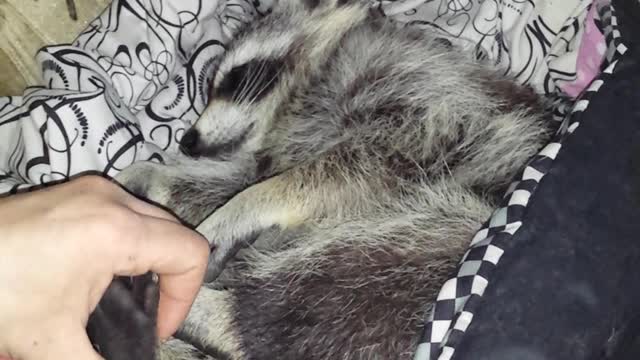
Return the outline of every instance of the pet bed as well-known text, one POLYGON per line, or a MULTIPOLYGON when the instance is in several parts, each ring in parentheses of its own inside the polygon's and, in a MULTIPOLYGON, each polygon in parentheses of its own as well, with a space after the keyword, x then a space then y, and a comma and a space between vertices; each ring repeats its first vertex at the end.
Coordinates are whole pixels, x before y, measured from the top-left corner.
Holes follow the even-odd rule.
MULTIPOLYGON (((426 320, 421 344, 416 350, 416 360, 466 358, 493 341, 493 329, 507 329, 535 316, 537 307, 525 307, 530 298, 520 294, 537 294, 546 311, 561 303, 558 288, 532 286, 545 275, 536 268, 537 256, 523 256, 534 243, 541 252, 553 250, 555 237, 563 237, 565 243, 577 242, 599 222, 581 222, 575 233, 567 225, 576 219, 558 216, 564 205, 577 203, 571 196, 586 201, 586 194, 610 185, 572 167, 595 171, 587 166, 615 152, 597 151, 601 145, 612 149, 618 131, 628 139, 635 130, 630 114, 624 121, 603 123, 591 113, 589 104, 603 97, 596 109, 606 109, 613 100, 597 91, 610 88, 632 94, 633 83, 615 84, 623 69, 633 78, 632 58, 629 43, 624 41, 614 8, 638 6, 635 1, 541 1, 400 0, 376 2, 371 4, 403 26, 434 28, 481 58, 486 58, 545 95, 571 100, 558 102, 556 116, 563 124, 556 140, 535 157, 504 199, 504 203, 476 235, 455 276, 444 285, 434 304, 425 304, 426 320), (565 191, 574 174, 580 174, 583 187, 565 191), (535 292, 554 290, 559 294, 539 294, 535 292), (608 133, 610 127, 620 126, 617 132, 608 133), (590 155, 579 158, 580 150, 590 155), (589 136, 607 133, 601 138, 589 136)), ((89 170, 97 170, 112 176, 137 160, 161 161, 164 153, 175 151, 185 128, 199 116, 206 105, 209 76, 226 45, 241 26, 269 10, 269 2, 237 0, 216 1, 116 0, 69 45, 51 45, 38 52, 36 60, 42 72, 41 86, 28 88, 21 96, 0 98, 0 193, 9 193, 38 184, 62 179, 89 170)), ((602 168, 604 178, 617 176, 610 200, 603 199, 603 210, 628 188, 631 181, 613 161, 602 168)), ((525 334, 546 339, 544 321, 538 318, 531 330, 525 334)), ((585 250, 598 238, 600 247, 606 248, 606 228, 600 226, 601 236, 584 242, 585 250)), ((620 308, 621 314, 610 308, 602 317, 610 320, 627 314, 620 308)), ((560 352, 579 345, 558 342, 556 347, 560 352)), ((629 232, 611 232, 621 237, 618 243, 629 242, 629 232)), ((619 222, 630 217, 611 212, 607 216, 619 222)), ((600 338, 594 335, 579 342, 596 344, 600 338)), ((621 295, 619 289, 612 286, 607 294, 621 295)), ((608 262, 620 274, 623 266, 608 262)), ((554 269, 555 263, 545 263, 545 270, 554 269)), ((504 345, 510 338, 500 331, 504 345)), ((594 275, 593 281, 603 278, 603 272, 594 275)), ((630 106, 620 116, 634 112, 630 106)), ((612 212, 630 209, 611 207, 612 212)), ((627 303, 611 301, 607 305, 627 303)))

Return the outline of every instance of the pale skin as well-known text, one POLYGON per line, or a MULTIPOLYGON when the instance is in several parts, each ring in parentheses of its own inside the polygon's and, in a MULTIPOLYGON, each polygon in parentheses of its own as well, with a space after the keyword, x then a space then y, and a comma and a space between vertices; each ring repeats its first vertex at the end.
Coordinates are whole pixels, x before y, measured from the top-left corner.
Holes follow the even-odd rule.
POLYGON ((65 359, 97 360, 102 358, 93 350, 85 330, 88 318, 115 275, 139 275, 151 271, 158 274, 161 293, 158 316, 158 336, 164 340, 174 333, 186 316, 202 283, 209 253, 208 242, 197 233, 183 226, 170 213, 138 200, 108 180, 95 176, 85 176, 69 182, 41 190, 0 199, 0 330, 0 360, 32 360, 65 359))

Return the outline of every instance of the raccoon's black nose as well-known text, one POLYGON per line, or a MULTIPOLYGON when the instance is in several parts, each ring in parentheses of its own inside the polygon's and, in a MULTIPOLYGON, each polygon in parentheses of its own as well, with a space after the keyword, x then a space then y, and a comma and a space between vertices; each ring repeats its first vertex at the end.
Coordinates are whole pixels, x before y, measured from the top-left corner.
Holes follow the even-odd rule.
POLYGON ((199 146, 198 147, 199 141, 199 136, 200 138, 199 132, 195 129, 191 128, 186 131, 180 142, 179 148, 182 153, 188 156, 196 157, 200 155, 199 146))

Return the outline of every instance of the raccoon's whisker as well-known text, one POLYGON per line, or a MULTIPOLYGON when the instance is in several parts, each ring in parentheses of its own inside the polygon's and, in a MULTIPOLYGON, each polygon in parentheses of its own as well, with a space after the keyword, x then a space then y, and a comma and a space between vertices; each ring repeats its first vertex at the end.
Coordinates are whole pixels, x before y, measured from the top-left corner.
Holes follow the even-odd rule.
POLYGON ((244 96, 249 97, 250 94, 254 95, 252 97, 253 98, 256 96, 257 92, 255 91, 265 76, 267 67, 266 62, 262 62, 261 61, 260 66, 256 72, 250 87, 248 87, 248 90, 246 95, 244 96))
MULTIPOLYGON (((256 81, 257 72, 253 71, 252 67, 248 67, 244 73, 242 78, 240 82, 233 93, 232 98, 235 101, 242 101, 246 97, 248 93, 252 83, 256 81)), ((260 68, 257 70, 260 71, 260 68)))
POLYGON ((241 95, 239 98, 239 101, 244 101, 249 95, 253 93, 257 85, 261 80, 266 70, 266 64, 263 60, 259 65, 256 71, 247 71, 251 73, 251 78, 246 82, 241 95))
POLYGON ((266 89, 275 81, 276 81, 282 72, 285 66, 281 66, 276 73, 272 76, 270 80, 265 83, 264 84, 260 90, 254 93, 254 95, 250 101, 249 105, 255 104, 254 103, 260 94, 266 89))
POLYGON ((235 101, 236 101, 242 97, 245 92, 247 81, 248 72, 244 72, 242 79, 240 80, 240 84, 236 87, 233 93, 231 98, 235 101))

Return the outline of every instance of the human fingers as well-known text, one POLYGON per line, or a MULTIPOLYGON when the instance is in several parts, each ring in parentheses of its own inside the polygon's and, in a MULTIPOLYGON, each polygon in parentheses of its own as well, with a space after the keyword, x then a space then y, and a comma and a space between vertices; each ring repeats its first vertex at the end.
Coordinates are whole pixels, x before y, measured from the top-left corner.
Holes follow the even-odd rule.
POLYGON ((135 231, 129 231, 117 246, 109 245, 113 252, 109 256, 114 262, 114 273, 118 275, 138 275, 151 271, 159 275, 160 295, 158 317, 158 332, 161 339, 172 335, 186 316, 198 292, 203 281, 209 254, 208 242, 200 235, 194 231, 170 221, 156 218, 143 216, 135 231))
POLYGON ((160 296, 158 312, 157 329, 158 335, 160 339, 165 340, 174 334, 187 316, 190 309, 201 287, 204 273, 199 281, 189 281, 185 282, 182 276, 168 275, 161 276, 159 281, 160 289, 160 296))

